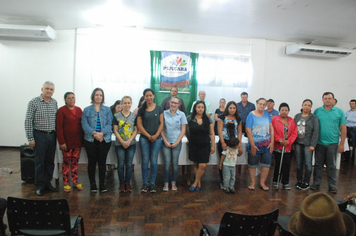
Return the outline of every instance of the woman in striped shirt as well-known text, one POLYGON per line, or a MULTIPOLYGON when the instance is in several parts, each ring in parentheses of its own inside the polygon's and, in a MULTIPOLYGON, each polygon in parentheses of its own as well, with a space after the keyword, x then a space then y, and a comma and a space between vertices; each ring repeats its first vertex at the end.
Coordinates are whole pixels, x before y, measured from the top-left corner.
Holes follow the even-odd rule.
POLYGON ((105 185, 106 169, 106 160, 108 152, 111 146, 111 138, 112 122, 113 116, 111 111, 109 107, 103 105, 104 103, 104 92, 101 88, 97 88, 92 92, 91 99, 92 104, 84 109, 82 117, 82 125, 84 132, 84 146, 86 150, 88 158, 88 173, 90 182, 90 186, 91 192, 97 192, 97 187, 95 177, 96 163, 98 163, 99 171, 99 188, 102 193, 108 191, 105 185))

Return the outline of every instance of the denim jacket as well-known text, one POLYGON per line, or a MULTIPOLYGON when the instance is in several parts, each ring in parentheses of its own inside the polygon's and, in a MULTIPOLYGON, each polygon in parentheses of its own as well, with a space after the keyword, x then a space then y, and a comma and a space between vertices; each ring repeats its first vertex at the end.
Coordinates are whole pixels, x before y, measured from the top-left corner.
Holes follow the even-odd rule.
MULTIPOLYGON (((93 142, 94 140, 93 133, 96 132, 97 113, 95 108, 94 105, 90 105, 84 109, 81 122, 82 122, 82 127, 84 131, 84 138, 86 141, 93 142)), ((111 141, 112 125, 113 116, 111 111, 109 107, 101 105, 99 113, 99 115, 101 126, 101 131, 103 132, 106 143, 110 143, 111 141)))

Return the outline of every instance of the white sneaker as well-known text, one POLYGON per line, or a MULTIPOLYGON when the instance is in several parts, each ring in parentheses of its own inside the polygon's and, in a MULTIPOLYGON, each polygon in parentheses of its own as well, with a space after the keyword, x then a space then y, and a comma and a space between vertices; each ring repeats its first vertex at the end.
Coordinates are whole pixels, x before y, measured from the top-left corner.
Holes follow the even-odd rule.
POLYGON ((172 183, 172 189, 173 191, 177 191, 177 189, 176 185, 172 183))
POLYGON ((169 187, 167 182, 164 186, 163 191, 168 192, 169 191, 169 187))

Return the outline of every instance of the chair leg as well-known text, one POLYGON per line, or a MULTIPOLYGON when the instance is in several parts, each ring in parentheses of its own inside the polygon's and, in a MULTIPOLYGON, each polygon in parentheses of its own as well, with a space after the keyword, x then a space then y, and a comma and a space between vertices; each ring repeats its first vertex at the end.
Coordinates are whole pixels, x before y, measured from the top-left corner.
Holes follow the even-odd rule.
POLYGON ((4 226, 1 218, 0 221, 1 219, 0 226, 0 234, 1 236, 5 235, 5 231, 4 226))
POLYGON ((203 235, 208 236, 209 236, 209 234, 207 230, 203 227, 200 232, 200 236, 205 236, 203 235))
POLYGON ((82 217, 80 217, 80 221, 81 231, 81 235, 84 236, 85 236, 84 225, 84 221, 82 217))
POLYGON ((190 186, 191 182, 191 167, 189 164, 187 167, 187 185, 190 186))

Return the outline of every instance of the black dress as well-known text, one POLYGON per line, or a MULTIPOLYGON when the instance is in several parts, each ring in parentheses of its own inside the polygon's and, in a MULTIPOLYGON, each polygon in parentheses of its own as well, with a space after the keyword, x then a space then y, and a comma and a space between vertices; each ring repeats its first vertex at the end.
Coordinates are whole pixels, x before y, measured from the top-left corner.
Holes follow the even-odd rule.
POLYGON ((190 136, 189 143, 189 159, 194 162, 201 163, 208 163, 209 161, 211 146, 209 131, 210 131, 210 122, 208 126, 203 123, 199 125, 196 120, 195 118, 188 117, 189 122, 188 120, 189 138, 190 136))

